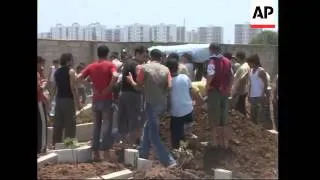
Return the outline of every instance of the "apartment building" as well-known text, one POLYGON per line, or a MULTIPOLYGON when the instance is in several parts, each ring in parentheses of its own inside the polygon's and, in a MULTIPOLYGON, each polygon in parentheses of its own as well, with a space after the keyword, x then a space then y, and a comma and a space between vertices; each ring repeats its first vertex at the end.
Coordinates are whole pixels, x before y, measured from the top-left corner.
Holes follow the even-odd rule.
POLYGON ((177 41, 175 42, 186 42, 186 28, 184 26, 180 26, 178 27, 177 28, 177 41))
POLYGON ((198 32, 195 30, 190 30, 192 31, 187 31, 187 33, 186 42, 195 43, 199 42, 198 41, 198 32))
POLYGON ((218 26, 210 26, 208 27, 199 27, 198 30, 198 38, 199 36, 198 42, 201 43, 213 43, 211 42, 218 43, 223 43, 223 28, 218 26))
POLYGON ((77 23, 73 23, 71 26, 67 27, 67 40, 83 40, 84 38, 84 31, 83 27, 79 24, 77 23))
POLYGON ((67 31, 67 27, 66 27, 61 24, 58 24, 54 27, 50 28, 50 32, 52 36, 52 39, 67 40, 68 38, 67 31))
POLYGON ((235 36, 234 43, 237 44, 249 44, 252 39, 260 33, 263 31, 260 29, 252 29, 249 24, 249 23, 245 24, 235 24, 235 36))

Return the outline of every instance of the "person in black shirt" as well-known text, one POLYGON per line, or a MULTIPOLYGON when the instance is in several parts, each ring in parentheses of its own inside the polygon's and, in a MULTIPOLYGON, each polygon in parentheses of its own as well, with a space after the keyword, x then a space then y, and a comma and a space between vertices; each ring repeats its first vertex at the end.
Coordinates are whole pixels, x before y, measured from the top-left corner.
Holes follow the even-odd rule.
POLYGON ((119 104, 118 108, 119 112, 118 118, 118 125, 119 131, 122 137, 129 141, 130 144, 134 144, 137 139, 141 137, 139 133, 142 126, 141 109, 142 98, 141 97, 141 93, 139 89, 135 89, 132 85, 127 82, 126 78, 130 71, 135 81, 136 77, 136 67, 140 64, 145 63, 147 56, 147 49, 142 46, 135 49, 135 58, 126 60, 124 63, 122 71, 122 81, 120 89, 119 104))
POLYGON ((56 85, 55 90, 57 91, 56 96, 56 101, 54 122, 53 131, 53 146, 55 146, 55 143, 59 143, 62 142, 63 129, 65 129, 65 138, 69 137, 70 138, 74 138, 76 134, 76 121, 75 117, 76 113, 76 109, 80 109, 80 102, 77 89, 76 82, 76 73, 74 69, 72 69, 73 61, 73 57, 71 53, 66 53, 61 55, 60 62, 61 68, 57 69, 54 75, 55 83, 56 85))

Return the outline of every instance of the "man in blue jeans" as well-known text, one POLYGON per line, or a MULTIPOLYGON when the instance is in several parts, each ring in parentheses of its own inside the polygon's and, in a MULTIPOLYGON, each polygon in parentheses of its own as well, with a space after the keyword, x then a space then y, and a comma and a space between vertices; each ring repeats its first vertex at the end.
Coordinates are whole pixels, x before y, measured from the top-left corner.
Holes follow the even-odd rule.
POLYGON ((100 161, 100 155, 99 150, 104 151, 104 158, 107 159, 109 155, 107 150, 113 145, 112 128, 113 117, 112 98, 112 89, 116 82, 117 76, 117 69, 115 65, 111 61, 107 60, 109 48, 103 45, 98 47, 97 54, 99 59, 95 61, 91 64, 86 67, 77 77, 84 79, 89 76, 93 84, 92 110, 93 110, 95 118, 93 130, 92 149, 94 157, 94 161, 100 161), (104 129, 101 146, 100 143, 100 139, 101 129, 104 129), (102 128, 100 127, 105 126, 102 128))
POLYGON ((146 159, 148 158, 149 152, 152 144, 154 145, 157 155, 160 161, 164 166, 173 167, 177 165, 171 154, 167 151, 165 146, 161 141, 160 137, 159 128, 160 115, 165 112, 167 105, 167 98, 169 91, 171 87, 171 77, 169 69, 165 65, 160 64, 161 60, 162 54, 160 50, 155 49, 151 51, 151 62, 146 64, 140 65, 137 66, 136 71, 137 76, 134 82, 131 72, 127 77, 128 82, 135 87, 143 87, 143 91, 145 96, 146 106, 147 121, 145 123, 143 131, 142 139, 139 150, 139 156, 146 159))

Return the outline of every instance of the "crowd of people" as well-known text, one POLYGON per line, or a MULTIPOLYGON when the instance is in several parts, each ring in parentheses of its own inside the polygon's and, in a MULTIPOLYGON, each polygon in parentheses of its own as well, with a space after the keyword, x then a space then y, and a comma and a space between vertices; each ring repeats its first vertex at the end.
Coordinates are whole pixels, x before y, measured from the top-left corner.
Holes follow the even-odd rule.
POLYGON ((38 153, 44 153, 47 147, 46 138, 46 125, 50 114, 53 118, 53 132, 52 149, 55 144, 63 141, 63 129, 65 137, 75 138, 76 130, 76 111, 81 109, 85 105, 88 93, 92 90, 93 131, 91 144, 93 155, 93 160, 98 161, 102 159, 100 151, 104 152, 104 159, 111 159, 109 151, 113 144, 120 141, 137 147, 141 158, 147 159, 151 148, 155 148, 158 158, 163 165, 170 167, 177 165, 173 157, 161 140, 159 129, 160 118, 166 113, 171 116, 170 128, 172 149, 180 148, 180 142, 190 138, 198 138, 192 131, 194 121, 198 121, 205 128, 211 129, 210 144, 228 149, 231 136, 231 128, 227 125, 228 119, 228 109, 233 108, 248 117, 246 102, 249 100, 251 107, 250 117, 255 124, 272 125, 270 109, 270 103, 273 106, 275 129, 278 125, 277 114, 278 92, 278 74, 275 79, 273 87, 269 75, 261 65, 258 54, 247 57, 244 52, 237 52, 235 56, 227 52, 223 54, 221 48, 217 45, 212 43, 208 48, 210 55, 205 63, 193 63, 193 58, 191 54, 185 53, 180 56, 176 53, 166 54, 157 49, 150 51, 144 46, 140 46, 135 49, 133 58, 125 51, 119 52, 112 52, 109 57, 109 48, 104 45, 98 46, 97 51, 98 59, 87 65, 82 63, 74 68, 73 56, 70 52, 62 54, 59 60, 54 60, 47 78, 44 72, 45 59, 39 56, 37 61, 38 93, 38 153), (208 119, 204 122, 200 122, 198 118, 203 110, 208 112, 208 119))

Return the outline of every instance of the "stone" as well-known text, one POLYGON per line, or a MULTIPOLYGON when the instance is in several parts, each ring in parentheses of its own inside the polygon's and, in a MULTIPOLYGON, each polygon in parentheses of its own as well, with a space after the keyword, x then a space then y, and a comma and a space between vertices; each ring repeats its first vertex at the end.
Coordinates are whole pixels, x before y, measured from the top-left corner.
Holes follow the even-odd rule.
POLYGON ((38 167, 40 167, 46 164, 53 163, 57 163, 58 161, 58 154, 54 153, 49 153, 49 154, 42 156, 37 159, 37 163, 38 167))
POLYGON ((95 177, 91 178, 86 178, 89 180, 102 180, 102 178, 100 177, 95 177))
POLYGON ((91 154, 92 150, 91 152, 91 146, 85 145, 87 146, 83 146, 78 148, 74 150, 76 153, 76 157, 77 157, 76 159, 78 163, 82 163, 87 162, 91 160, 91 156, 92 152, 91 154))
POLYGON ((73 150, 75 149, 60 149, 58 150, 51 150, 51 152, 56 153, 58 156, 58 162, 61 163, 71 163, 76 162, 77 155, 76 151, 73 150))
POLYGON ((152 168, 152 161, 146 159, 140 158, 138 158, 137 167, 138 170, 148 170, 152 168))
POLYGON ((65 149, 66 148, 64 143, 57 143, 56 142, 55 147, 56 150, 61 149, 65 149))
POLYGON ((125 149, 124 152, 124 161, 125 165, 130 165, 134 167, 136 167, 138 159, 138 150, 134 149, 125 149))
POLYGON ((214 179, 232 179, 232 171, 227 170, 223 169, 214 169, 214 179))
POLYGON ((76 131, 76 136, 77 140, 82 142, 91 140, 92 137, 93 123, 85 123, 83 124, 79 124, 75 127, 77 128, 76 131))
POLYGON ((112 173, 102 176, 101 175, 102 179, 126 179, 132 177, 133 173, 133 172, 128 169, 124 169, 126 170, 119 171, 112 173))
POLYGON ((276 135, 278 134, 278 131, 277 131, 273 129, 272 130, 268 130, 268 132, 269 132, 276 135))

